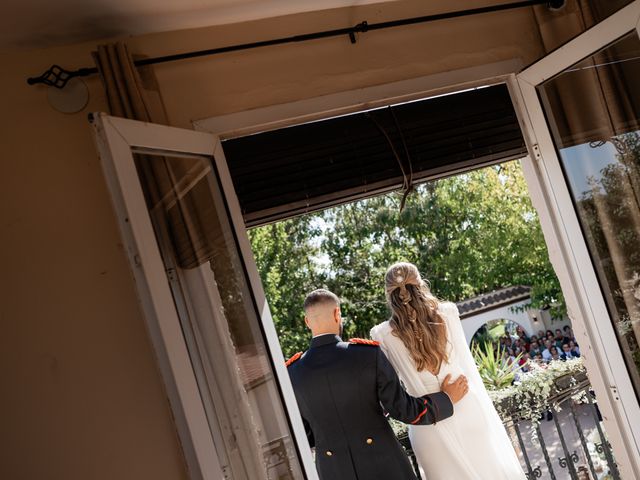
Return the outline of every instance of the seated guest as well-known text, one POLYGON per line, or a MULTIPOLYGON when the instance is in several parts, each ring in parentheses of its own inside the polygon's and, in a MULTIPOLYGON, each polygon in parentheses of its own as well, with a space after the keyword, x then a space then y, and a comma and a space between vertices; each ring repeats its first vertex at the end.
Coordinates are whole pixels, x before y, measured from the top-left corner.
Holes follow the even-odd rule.
POLYGON ((533 357, 534 357, 538 354, 542 354, 542 347, 541 349, 537 341, 538 340, 533 340, 533 336, 532 339, 529 349, 529 354, 533 357))
POLYGON ((547 362, 551 360, 552 355, 551 354, 551 348, 553 348, 553 344, 552 341, 547 339, 544 344, 545 345, 545 349, 543 349, 542 354, 543 359, 547 362))
POLYGON ((513 346, 514 350, 516 353, 517 354, 518 352, 523 350, 523 342, 518 338, 513 342, 513 346))
POLYGON ((580 357, 580 350, 575 340, 570 340, 569 343, 570 350, 573 356, 578 357, 580 357))
POLYGON ((512 339, 509 335, 505 335, 504 338, 504 345, 505 349, 509 350, 508 349, 512 348, 513 344, 513 340, 512 339))
POLYGON ((561 349, 564 343, 568 343, 569 339, 565 339, 561 329, 556 329, 554 338, 555 346, 559 349, 561 349))
POLYGON ((563 360, 567 360, 575 358, 577 358, 581 355, 576 355, 572 353, 570 345, 566 343, 562 345, 562 353, 559 357, 563 360))
POLYGON ((543 358, 541 354, 537 354, 533 357, 533 361, 538 364, 543 364, 544 362, 543 358))
POLYGON ((551 360, 549 361, 562 360, 559 353, 558 349, 554 346, 552 346, 549 350, 549 351, 551 355, 551 360))
POLYGON ((520 359, 518 363, 521 367, 521 371, 523 372, 527 372, 530 370, 529 367, 529 363, 530 357, 529 353, 525 352, 520 359))
POLYGON ((516 333, 517 337, 521 340, 523 344, 528 343, 529 343, 529 339, 527 334, 523 327, 517 325, 516 329, 516 333))
POLYGON ((550 330, 548 330, 546 334, 546 340, 553 342, 551 343, 554 344, 555 344, 555 337, 552 331, 550 330))

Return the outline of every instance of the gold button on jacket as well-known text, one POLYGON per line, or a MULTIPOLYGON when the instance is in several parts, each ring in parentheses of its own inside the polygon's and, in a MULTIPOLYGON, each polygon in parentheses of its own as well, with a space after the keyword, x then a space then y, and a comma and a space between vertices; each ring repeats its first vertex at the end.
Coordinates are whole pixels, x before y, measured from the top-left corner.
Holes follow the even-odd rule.
POLYGON ((334 454, 330 451, 327 451, 326 454, 327 456, 331 456, 334 454))
POLYGON ((366 441, 367 444, 369 445, 373 444, 373 439, 371 438, 367 438, 366 441))

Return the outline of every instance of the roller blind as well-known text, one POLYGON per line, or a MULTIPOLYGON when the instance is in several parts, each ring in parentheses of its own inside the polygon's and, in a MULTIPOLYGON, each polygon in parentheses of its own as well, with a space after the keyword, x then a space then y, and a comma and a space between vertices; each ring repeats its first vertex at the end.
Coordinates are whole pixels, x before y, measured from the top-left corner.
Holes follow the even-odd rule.
POLYGON ((503 84, 300 125, 224 141, 223 147, 246 224, 252 227, 402 187, 404 179, 399 161, 407 173, 412 169, 414 181, 418 182, 485 165, 523 157, 526 153, 525 144, 506 85, 503 84))

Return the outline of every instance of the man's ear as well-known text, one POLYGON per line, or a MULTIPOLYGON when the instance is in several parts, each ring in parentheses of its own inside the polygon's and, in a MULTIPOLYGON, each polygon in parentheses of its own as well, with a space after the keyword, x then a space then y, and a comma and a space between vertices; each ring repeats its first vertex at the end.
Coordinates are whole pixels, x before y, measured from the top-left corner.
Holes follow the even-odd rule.
POLYGON ((341 319, 341 311, 339 306, 335 306, 337 307, 334 310, 334 320, 337 322, 335 323, 339 323, 341 319))
POLYGON ((305 314, 304 318, 305 324, 308 328, 311 328, 309 322, 308 317, 305 314))

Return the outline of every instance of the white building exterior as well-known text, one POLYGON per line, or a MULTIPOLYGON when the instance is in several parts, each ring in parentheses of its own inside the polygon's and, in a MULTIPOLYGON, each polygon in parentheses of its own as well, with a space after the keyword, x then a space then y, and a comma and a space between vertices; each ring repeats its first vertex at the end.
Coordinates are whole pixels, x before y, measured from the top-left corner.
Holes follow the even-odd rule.
POLYGON ((530 303, 529 287, 517 286, 502 289, 465 300, 457 303, 466 339, 469 345, 474 335, 481 327, 489 322, 497 320, 504 320, 513 322, 523 327, 529 336, 533 335, 542 330, 561 328, 570 323, 568 318, 553 321, 547 311, 536 309, 521 309, 530 303))

